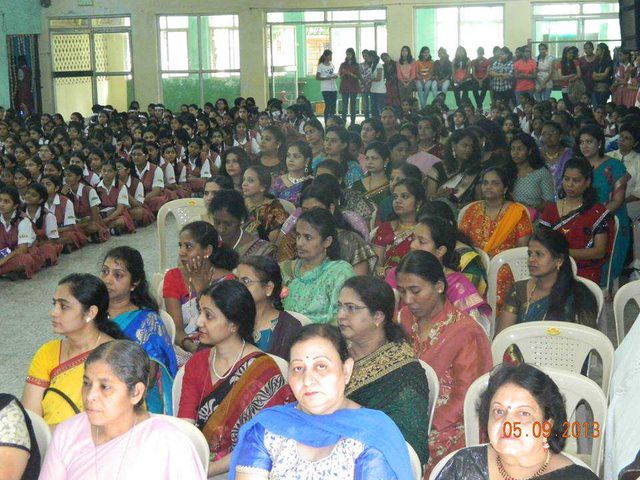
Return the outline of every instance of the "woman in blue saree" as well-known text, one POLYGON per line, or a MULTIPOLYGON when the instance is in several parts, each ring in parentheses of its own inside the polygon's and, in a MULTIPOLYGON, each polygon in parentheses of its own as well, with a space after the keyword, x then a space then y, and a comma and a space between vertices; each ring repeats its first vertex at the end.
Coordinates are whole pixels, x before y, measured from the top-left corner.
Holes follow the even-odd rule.
POLYGON ((322 324, 305 326, 292 342, 290 353, 289 382, 298 403, 265 409, 242 427, 238 435, 238 441, 231 459, 229 480, 253 480, 273 478, 299 478, 355 480, 365 479, 408 480, 413 479, 407 445, 400 431, 393 421, 382 412, 362 407, 345 396, 345 389, 353 370, 353 360, 349 355, 346 342, 336 327, 322 324))
POLYGON ((582 128, 578 133, 576 142, 579 146, 580 152, 591 164, 593 168, 593 186, 596 190, 598 197, 598 202, 604 205, 618 220, 618 229, 616 238, 608 264, 603 267, 601 271, 600 285, 607 285, 609 270, 607 265, 611 263, 611 273, 609 279, 613 280, 620 277, 622 272, 631 242, 631 225, 625 201, 627 184, 630 178, 625 166, 621 161, 605 156, 604 152, 605 144, 604 133, 600 127, 590 125, 582 128))
POLYGON ((173 380, 177 371, 177 363, 171 340, 162 320, 158 314, 159 308, 156 301, 151 297, 144 270, 143 260, 138 250, 125 246, 111 249, 104 258, 100 277, 106 285, 109 293, 109 316, 120 328, 125 336, 141 345, 152 361, 151 377, 146 397, 147 410, 152 413, 172 415, 172 392, 173 380))

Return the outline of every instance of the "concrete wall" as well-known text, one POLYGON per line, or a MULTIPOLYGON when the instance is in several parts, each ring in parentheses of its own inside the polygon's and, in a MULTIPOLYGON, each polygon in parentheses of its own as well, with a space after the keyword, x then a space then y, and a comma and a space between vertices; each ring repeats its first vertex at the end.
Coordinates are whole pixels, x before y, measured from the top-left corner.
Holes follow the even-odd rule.
MULTIPOLYGON (((41 61, 43 92, 43 106, 45 111, 53 111, 53 100, 50 74, 51 70, 50 46, 48 36, 48 19, 52 17, 101 15, 131 15, 134 81, 136 98, 143 104, 162 100, 162 91, 159 79, 159 53, 156 16, 162 14, 238 14, 240 23, 241 79, 241 94, 254 96, 259 105, 265 105, 268 93, 268 81, 266 73, 266 45, 263 25, 268 11, 294 9, 313 9, 370 8, 374 5, 361 0, 248 0, 221 1, 187 0, 94 0, 94 6, 78 6, 78 0, 54 0, 50 8, 42 10, 42 22, 41 61)), ((503 4, 505 8, 504 39, 506 45, 521 45, 531 37, 531 0, 507 0, 492 2, 473 0, 380 0, 375 6, 383 6, 387 8, 388 52, 399 52, 402 45, 414 45, 414 8, 429 6, 503 4)), ((36 2, 39 0, 7 0, 11 3, 36 2)))
POLYGON ((8 107, 10 103, 9 80, 8 57, 6 36, 18 34, 37 34, 41 33, 41 10, 39 0, 0 0, 0 105, 8 107))

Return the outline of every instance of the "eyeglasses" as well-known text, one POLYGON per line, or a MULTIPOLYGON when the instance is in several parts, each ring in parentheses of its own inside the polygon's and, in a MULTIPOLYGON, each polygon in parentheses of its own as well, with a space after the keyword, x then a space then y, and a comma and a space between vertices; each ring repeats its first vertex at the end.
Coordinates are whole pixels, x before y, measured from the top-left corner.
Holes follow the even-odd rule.
POLYGON ((255 283, 265 283, 264 281, 258 280, 254 280, 247 277, 241 277, 239 280, 247 287, 255 283))
POLYGON ((367 309, 367 307, 365 306, 360 306, 349 303, 345 304, 338 302, 337 307, 339 312, 343 311, 349 315, 353 314, 360 310, 367 309))

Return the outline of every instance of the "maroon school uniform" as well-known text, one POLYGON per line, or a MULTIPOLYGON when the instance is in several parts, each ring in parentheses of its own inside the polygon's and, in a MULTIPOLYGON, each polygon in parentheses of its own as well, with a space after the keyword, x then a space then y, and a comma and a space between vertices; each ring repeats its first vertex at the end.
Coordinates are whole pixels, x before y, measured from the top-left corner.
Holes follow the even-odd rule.
MULTIPOLYGON (((118 198, 121 187, 119 186, 114 186, 108 191, 101 183, 96 187, 96 191, 101 201, 102 208, 117 208, 118 204, 118 198)), ((103 219, 107 226, 111 228, 111 224, 120 219, 124 221, 124 233, 135 233, 135 225, 129 211, 129 208, 125 208, 122 214, 109 220, 103 219)), ((105 217, 107 214, 103 214, 105 217)))
MULTIPOLYGON (((86 185, 82 185, 82 191, 80 196, 74 194, 72 198, 77 221, 87 218, 91 219, 92 212, 91 211, 92 208, 90 204, 89 195, 92 187, 86 185)), ((108 227, 102 221, 98 221, 99 229, 98 234, 98 238, 101 243, 109 239, 110 236, 108 227)))
POLYGON ((62 243, 57 243, 47 237, 46 232, 46 216, 49 212, 45 209, 41 209, 40 214, 45 217, 42 221, 42 224, 40 228, 37 227, 37 219, 34 220, 30 219, 33 229, 36 234, 36 238, 38 242, 38 250, 47 265, 56 265, 60 254, 61 254, 64 247, 62 243))
MULTIPOLYGON (((35 273, 41 269, 44 263, 44 259, 39 252, 37 247, 34 246, 29 248, 28 252, 13 257, 7 262, 0 266, 0 275, 5 275, 17 271, 24 271, 26 277, 31 278, 35 273)), ((0 221, 0 249, 9 248, 13 251, 18 247, 18 234, 19 224, 23 219, 18 220, 7 230, 0 221)))
MULTIPOLYGON (((146 169, 147 169, 140 180, 143 185, 145 196, 153 190, 153 182, 156 170, 160 167, 148 161, 146 169)), ((149 200, 145 200, 145 203, 155 215, 157 213, 163 204, 164 205, 168 200, 163 188, 163 193, 149 200)))
MULTIPOLYGON (((138 226, 147 226, 155 221, 155 217, 152 211, 148 207, 147 205, 143 203, 140 208, 144 211, 143 216, 138 226)), ((129 184, 127 187, 128 194, 130 198, 136 198, 136 192, 139 184, 142 182, 138 179, 133 176, 129 176, 129 184)))
POLYGON ((84 246, 88 243, 88 238, 77 225, 64 226, 67 204, 72 200, 61 194, 57 194, 60 201, 55 207, 53 211, 49 210, 56 218, 58 229, 65 228, 64 232, 59 230, 59 234, 63 244, 66 245, 70 245, 73 250, 76 250, 84 246))

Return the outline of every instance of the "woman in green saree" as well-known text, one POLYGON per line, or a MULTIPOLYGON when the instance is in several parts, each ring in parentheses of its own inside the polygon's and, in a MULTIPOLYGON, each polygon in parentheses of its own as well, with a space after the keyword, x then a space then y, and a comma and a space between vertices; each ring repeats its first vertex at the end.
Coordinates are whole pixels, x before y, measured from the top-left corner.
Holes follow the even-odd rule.
POLYGON ((346 391, 347 397, 364 407, 379 410, 387 414, 396 424, 406 440, 413 448, 424 465, 429 459, 428 436, 429 414, 429 390, 425 373, 403 331, 393 320, 395 300, 391 287, 383 281, 374 277, 358 276, 347 280, 341 290, 338 305, 337 321, 343 335, 348 341, 349 351, 355 362, 352 376, 346 391))

